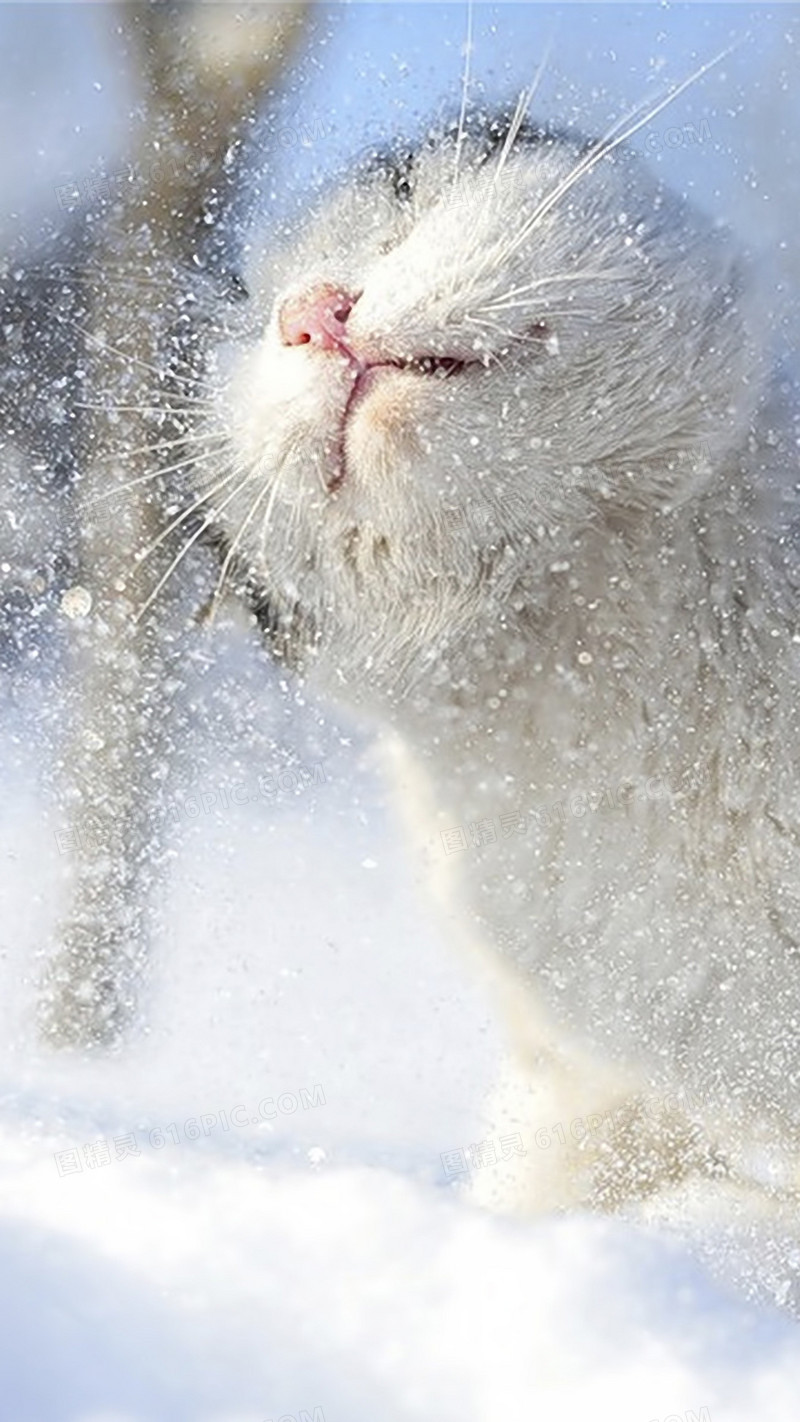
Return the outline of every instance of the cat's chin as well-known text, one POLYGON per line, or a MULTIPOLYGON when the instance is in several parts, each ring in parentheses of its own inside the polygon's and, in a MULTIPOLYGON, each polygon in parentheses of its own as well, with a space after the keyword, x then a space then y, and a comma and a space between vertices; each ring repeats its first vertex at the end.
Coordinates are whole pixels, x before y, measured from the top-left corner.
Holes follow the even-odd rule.
POLYGON ((419 434, 420 421, 424 421, 425 405, 424 378, 410 371, 386 365, 372 368, 363 376, 363 386, 347 413, 344 423, 342 446, 342 486, 350 484, 372 492, 379 498, 392 484, 395 488, 402 470, 422 457, 419 434))

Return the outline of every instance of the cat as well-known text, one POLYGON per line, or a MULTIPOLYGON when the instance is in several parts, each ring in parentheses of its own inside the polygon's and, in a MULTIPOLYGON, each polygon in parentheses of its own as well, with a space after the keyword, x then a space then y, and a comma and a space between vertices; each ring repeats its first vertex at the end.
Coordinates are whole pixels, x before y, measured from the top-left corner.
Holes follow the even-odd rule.
POLYGON ((578 1203, 613 1209, 698 1181, 764 1200, 798 1186, 797 1024, 800 1019, 800 819, 796 392, 772 364, 760 282, 732 235, 660 184, 618 135, 603 142, 529 122, 519 105, 513 114, 467 116, 406 149, 375 156, 327 190, 281 247, 252 238, 245 299, 223 321, 201 369, 213 406, 193 424, 221 453, 193 477, 226 576, 249 601, 272 648, 311 688, 378 727, 406 816, 432 864, 434 884, 454 932, 494 966, 506 997, 516 1064, 497 1110, 526 1129, 574 1119, 606 1122, 549 1152, 527 1150, 483 1176, 494 1201, 525 1210, 578 1203), (683 1103, 667 1124, 649 1105, 672 1091, 683 1103))

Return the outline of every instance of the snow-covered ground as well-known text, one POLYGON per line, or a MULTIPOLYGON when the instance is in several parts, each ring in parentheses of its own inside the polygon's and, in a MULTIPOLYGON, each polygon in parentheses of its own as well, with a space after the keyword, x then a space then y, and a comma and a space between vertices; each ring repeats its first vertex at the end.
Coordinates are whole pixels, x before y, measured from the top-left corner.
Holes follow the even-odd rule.
MULTIPOLYGON (((708 1228, 680 1241, 639 1225, 586 1217, 515 1222, 485 1215, 467 1200, 462 1177, 449 1181, 440 1155, 484 1139, 479 1105, 494 1076, 501 1043, 488 992, 451 953, 430 924, 362 744, 344 726, 321 725, 311 710, 291 722, 292 750, 324 782, 268 801, 180 817, 147 1028, 114 1056, 96 1060, 38 1050, 31 1023, 33 980, 55 922, 70 857, 57 846, 62 820, 41 794, 32 726, 53 729, 57 698, 32 686, 3 717, 4 797, 0 860, 7 895, 0 932, 4 985, 0 1016, 0 1416, 13 1422, 247 1422, 308 1416, 330 1422, 463 1422, 516 1417, 644 1422, 705 1417, 714 1422, 795 1422, 800 1381, 800 1340, 795 1322, 766 1304, 748 1305, 720 1269, 708 1228)), ((278 697, 258 655, 230 634, 216 637, 223 684, 235 668, 255 729, 232 745, 222 694, 205 703, 193 731, 195 781, 175 787, 175 804, 238 785, 257 796, 256 776, 284 764, 278 697)), ((753 1251, 743 1249, 734 1266, 747 1271, 753 1251)))
MULTIPOLYGON (((515 1222, 480 1212, 440 1157, 485 1139, 480 1108, 497 1070, 503 1040, 489 991, 440 936, 420 889, 421 874, 390 816, 361 731, 285 699, 259 653, 234 628, 203 634, 208 663, 188 690, 195 707, 187 776, 170 787, 177 814, 170 879, 158 908, 157 959, 143 1029, 112 1056, 51 1055, 37 1045, 32 1019, 36 983, 65 892, 71 856, 57 838, 66 824, 43 771, 58 752, 64 693, 46 648, 36 680, 8 688, 0 705, 0 879, 0 1419, 4 1422, 404 1422, 583 1422, 797 1422, 800 1391, 799 1325, 770 1301, 796 1264, 787 1241, 766 1268, 759 1241, 724 1241, 725 1221, 698 1218, 680 1234, 629 1221, 570 1216, 515 1222), (299 762, 317 783, 264 798, 257 779, 299 762), (232 785, 245 786, 247 804, 223 803, 232 785), (190 814, 186 796, 204 797, 210 809, 190 814), (757 1299, 746 1297, 752 1276, 761 1275, 757 1299)), ((460 65, 461 7, 430 7, 429 30, 397 6, 391 23, 367 6, 332 41, 338 136, 345 134, 344 97, 358 95, 360 120, 384 85, 377 34, 385 27, 385 69, 399 82, 405 65, 420 95, 444 92, 460 65)), ((87 20, 75 21, 71 67, 52 34, 45 54, 25 42, 21 6, 4 25, 22 51, 39 53, 39 79, 67 72, 75 118, 58 126, 49 104, 37 141, 48 153, 33 187, 44 205, 47 184, 89 169, 120 135, 100 139, 87 20), (63 138, 79 119, 94 133, 94 148, 63 138)), ((609 51, 646 53, 660 31, 689 36, 669 54, 673 74, 722 47, 735 18, 664 10, 643 20, 621 6, 608 39, 573 77, 588 81, 609 51)), ((508 79, 504 58, 524 20, 496 12, 506 48, 492 80, 496 89, 537 67, 533 43, 508 79)), ((797 20, 786 6, 752 62, 752 110, 763 91, 764 55, 797 20)), ((682 155, 708 200, 732 178, 718 155, 712 184, 703 185, 701 144, 682 155)), ((712 130, 718 144, 747 116, 739 90, 712 130)), ((559 65, 568 71, 581 47, 580 28, 562 20, 559 65)), ((678 159, 665 140, 652 157, 677 169, 678 159)), ((22 191, 20 173, 8 160, 7 191, 22 191)), ((550 26, 543 6, 534 29, 545 40, 550 26)), ((741 206, 750 232, 759 208, 741 206)), ((735 28, 744 33, 751 17, 740 9, 735 28)))

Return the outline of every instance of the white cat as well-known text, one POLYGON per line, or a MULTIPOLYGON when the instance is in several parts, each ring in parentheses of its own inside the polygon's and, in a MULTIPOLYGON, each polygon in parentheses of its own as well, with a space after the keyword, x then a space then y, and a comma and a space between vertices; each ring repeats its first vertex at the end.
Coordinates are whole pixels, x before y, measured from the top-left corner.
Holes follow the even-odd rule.
POLYGON ((486 1172, 491 1194, 525 1208, 582 1201, 609 1208, 695 1177, 749 1190, 759 1179, 791 1192, 797 1181, 800 984, 800 842, 795 403, 768 360, 757 286, 730 236, 663 188, 626 148, 530 128, 516 120, 477 120, 428 140, 401 162, 381 160, 330 190, 279 255, 271 245, 245 276, 252 297, 206 373, 217 393, 212 428, 226 437, 224 457, 208 489, 209 515, 276 646, 318 690, 359 708, 386 732, 409 815, 431 850, 454 927, 492 952, 507 988, 520 1073, 508 1117, 534 1130, 559 1124, 565 1142, 486 1172), (677 1089, 680 1109, 657 1107, 677 1089))

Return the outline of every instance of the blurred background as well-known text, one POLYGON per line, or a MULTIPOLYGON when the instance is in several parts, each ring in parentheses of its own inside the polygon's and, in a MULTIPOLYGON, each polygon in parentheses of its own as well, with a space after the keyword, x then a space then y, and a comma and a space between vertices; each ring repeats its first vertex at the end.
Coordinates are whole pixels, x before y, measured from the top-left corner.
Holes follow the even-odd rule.
MULTIPOLYGON (((798 6, 733 4, 476 4, 472 8, 471 99, 489 103, 508 99, 530 83, 544 56, 548 56, 533 114, 599 132, 649 94, 656 98, 733 44, 734 52, 630 140, 672 184, 730 221, 755 245, 786 252, 786 220, 793 207, 800 141, 798 67, 798 6), (699 143, 682 135, 686 123, 703 135, 699 143)), ((304 46, 271 108, 279 143, 259 184, 264 210, 290 211, 305 190, 368 146, 400 132, 412 133, 437 113, 458 109, 469 18, 466 4, 450 3, 350 3, 312 6, 304 46)), ((81 184, 110 170, 125 150, 127 118, 137 87, 128 71, 115 7, 104 3, 0 5, 0 119, 3 133, 1 233, 6 241, 55 215, 57 184, 81 184)))
MULTIPOLYGON (((164 907, 164 937, 147 1041, 132 1044, 113 1068, 126 1091, 133 1058, 137 1093, 146 1075, 157 1095, 167 1075, 174 1089, 203 1062, 203 1093, 268 1069, 281 1079, 301 1078, 338 1076, 337 1106, 313 1125, 325 1144, 351 1138, 410 1154, 432 1171, 448 1141, 470 1135, 501 1044, 492 1003, 440 938, 425 904, 421 869, 410 862, 369 761, 369 735, 297 696, 241 630, 224 625, 199 635, 189 688, 193 720, 190 783, 175 784, 175 798, 296 763, 325 765, 328 784, 266 803, 176 816, 172 880, 164 907), (405 1031, 386 1037, 382 1019, 389 1005, 404 1015, 405 1031), (209 1049, 187 1066, 186 1042, 203 1030, 209 1049)), ((308 29, 251 143, 249 189, 229 219, 231 241, 240 245, 272 225, 303 222, 303 197, 368 149, 419 132, 434 116, 458 111, 470 28, 470 100, 487 104, 515 97, 546 59, 533 115, 599 133, 650 94, 654 101, 729 46, 734 50, 630 140, 671 184, 737 229, 764 261, 777 293, 776 311, 786 324, 798 261, 796 234, 800 132, 800 11, 797 6, 494 4, 356 4, 310 6, 308 29)), ((30 254, 40 236, 97 205, 104 181, 122 168, 138 94, 116 8, 106 4, 0 5, 0 242, 7 253, 30 254)), ((31 1039, 32 989, 69 869, 54 839, 66 822, 47 773, 63 751, 63 670, 52 648, 44 649, 23 683, 6 686, 4 835, 14 854, 7 866, 13 910, 0 930, 12 975, 0 1005, 5 1031, 0 1047, 39 1082, 54 1068, 31 1039)))
MULTIPOLYGON (((728 47, 733 51, 630 139, 667 181, 737 229, 763 260, 774 288, 778 344, 791 345, 790 297, 798 265, 796 226, 800 164, 800 10, 795 6, 689 5, 401 4, 311 5, 307 30, 251 142, 249 188, 229 218, 231 242, 240 246, 270 227, 303 221, 303 197, 369 148, 414 132, 460 106, 468 30, 472 36, 469 97, 486 104, 512 99, 545 62, 533 115, 599 133, 649 95, 654 101, 728 47)), ((225 1025, 253 1010, 245 972, 233 990, 231 944, 251 941, 264 962, 257 926, 269 918, 273 972, 290 976, 297 1010, 287 1013, 284 986, 277 995, 268 1031, 273 1065, 282 1061, 299 1019, 314 1022, 307 1048, 314 1063, 341 1059, 341 1023, 349 1022, 347 1060, 379 1081, 373 1100, 349 1098, 353 1130, 396 1145, 401 1137, 418 1148, 430 1082, 439 1055, 460 1066, 446 1101, 462 1134, 479 1101, 479 1083, 497 1046, 487 1005, 435 935, 418 882, 386 817, 380 784, 363 766, 370 739, 323 709, 303 705, 241 632, 224 627, 199 636, 194 688, 193 783, 282 765, 293 757, 328 766, 334 786, 270 805, 203 816, 202 826, 183 815, 175 833, 174 891, 183 906, 164 921, 196 912, 203 921, 190 948, 192 973, 208 970, 212 1002, 222 993, 225 1025), (375 976, 374 993, 401 992, 414 1030, 388 1044, 361 974, 375 976), (248 875, 249 854, 269 856, 274 909, 265 909, 261 874, 248 875), (313 966, 299 967, 305 942, 338 944, 313 966), (410 1040, 426 1064, 410 1076, 404 1048, 410 1040), (381 910, 395 900, 404 906, 386 935, 381 910), (291 924, 292 963, 283 961, 287 922, 291 924), (445 1021, 453 1039, 434 1047, 445 1021), (492 1043, 483 1056, 471 1050, 476 1040, 492 1043), (196 866, 208 855, 210 880, 196 866), (354 961, 338 958, 345 940, 354 961)), ((117 8, 105 4, 0 5, 0 242, 6 251, 28 256, 41 235, 99 207, 104 182, 122 169, 138 96, 117 8)), ((58 896, 43 887, 49 872, 57 883, 67 870, 52 841, 63 820, 50 788, 33 822, 48 829, 34 853, 42 886, 39 921, 32 925, 27 877, 13 876, 27 907, 13 937, 15 962, 45 941, 58 896)), ((22 720, 43 728, 34 748, 23 732, 6 768, 33 752, 38 762, 58 757, 63 713, 58 663, 43 652, 22 720)), ((174 990, 156 993, 152 1031, 205 998, 188 991, 174 946, 161 959, 174 990)), ((8 1042, 29 1017, 30 970, 4 996, 8 1042)), ((252 1061, 251 1040, 246 1032, 225 1046, 241 1072, 252 1061)), ((443 1125, 434 1123, 428 1148, 435 1152, 443 1125)), ((44 785, 19 765, 19 782, 44 785)), ((16 814, 6 830, 16 840, 16 814)))
MULTIPOLYGON (((386 1168, 429 1189, 449 1190, 440 1154, 480 1139, 481 1105, 502 1053, 502 1030, 485 984, 452 953, 426 904, 422 866, 405 847, 372 762, 369 733, 297 695, 237 624, 200 630, 186 681, 191 720, 190 775, 174 784, 175 823, 170 873, 160 910, 161 934, 146 1029, 105 1062, 43 1053, 31 1023, 36 979, 66 891, 69 863, 56 838, 66 824, 50 775, 63 751, 64 667, 52 646, 0 690, 0 865, 6 904, 0 922, 0 1174, 14 1166, 28 1183, 8 1217, 87 1242, 90 1218, 129 1219, 158 1294, 176 1302, 153 1260, 168 1256, 174 1217, 147 1234, 171 1190, 181 1210, 183 1161, 204 1151, 203 1160, 386 1168), (149 1157, 166 1175, 145 1201, 123 1194, 140 1162, 124 1161, 75 1181, 56 1178, 54 1150, 301 1090, 324 1088, 325 1108, 284 1113, 267 1125, 256 1118, 237 1131, 149 1157), (257 797, 257 779, 299 764, 324 769, 313 786, 257 797), (224 804, 223 791, 243 782, 254 792, 246 805, 224 804), (214 795, 207 812, 190 814, 186 800, 214 795)), ((362 153, 459 109, 468 27, 472 33, 470 99, 487 104, 515 98, 547 57, 532 115, 599 134, 649 94, 654 101, 732 44, 733 51, 630 140, 669 183, 739 231, 770 275, 777 346, 792 348, 794 289, 800 287, 800 6, 474 4, 446 3, 312 5, 307 32, 252 141, 249 186, 229 219, 231 241, 240 246, 269 226, 302 223, 304 197, 362 153)), ((101 4, 0 4, 0 257, 34 251, 38 239, 98 201, 103 182, 121 168, 138 96, 114 6, 101 4)), ((296 1392, 304 1369, 340 1401, 324 1422, 372 1416, 434 1419, 524 1416, 535 1357, 505 1310, 521 1306, 511 1286, 485 1326, 506 1341, 475 1356, 472 1392, 447 1391, 469 1352, 469 1326, 456 1310, 439 1375, 433 1342, 426 1384, 427 1343, 409 1323, 397 1346, 406 1361, 361 1362, 358 1326, 311 1367, 302 1348, 273 1370, 284 1409, 325 1400, 296 1392), (336 1349, 373 1379, 359 1391, 345 1380, 336 1349), (404 1400, 410 1379, 417 1381, 417 1404, 404 1400)), ((636 1422, 712 1401, 713 1345, 703 1393, 650 1395, 632 1365, 634 1329, 616 1363, 629 1382, 578 1397, 566 1353, 554 1371, 554 1418, 586 1416, 636 1422)), ((35 1402, 24 1393, 25 1349, 9 1371, 14 1422, 53 1422, 91 1415, 69 1405, 69 1363, 35 1402)), ((179 1387, 162 1409, 156 1381, 134 1416, 171 1422, 209 1415, 179 1387)), ((307 1218, 331 1222, 365 1208, 361 1195, 306 1198, 307 1218)), ((666 1378, 687 1377, 683 1335, 661 1318, 666 1378)), ((119 1380, 134 1354, 99 1372, 97 1397, 133 1407, 119 1380)), ((476 1250, 488 1269, 507 1267, 517 1245, 500 1230, 476 1250)), ((396 1242, 401 1258, 440 1225, 415 1215, 396 1242)), ((580 1259, 601 1259, 572 1235, 565 1249, 580 1290, 580 1259)), ((270 1288, 293 1299, 292 1259, 284 1259, 270 1288)), ((232 1193, 214 1216, 220 1239, 240 1204, 232 1193)), ((734 1411, 736 1372, 727 1358, 729 1419, 768 1415, 734 1411)), ((96 1276, 66 1262, 64 1277, 95 1289, 96 1276)), ((92 1357, 91 1328, 75 1333, 77 1357, 92 1357)), ((461 1296, 464 1264, 453 1262, 446 1290, 461 1296)), ((248 1394, 237 1417, 273 1415, 248 1394)), ((259 1286, 242 1265, 241 1298, 259 1298, 259 1286)), ((17 1255, 2 1255, 18 1296, 17 1255)), ((189 1349, 180 1366, 202 1370, 200 1352, 189 1349)), ((115 1258, 110 1225, 98 1250, 115 1258)), ((144 1316, 152 1302, 137 1300, 129 1318, 144 1316)), ((369 1195, 380 1235, 383 1204, 369 1195)), ((307 1259, 303 1288, 314 1291, 314 1273, 307 1259)), ((631 1318, 644 1306, 631 1283, 631 1318)), ((190 1171, 188 1193, 204 1189, 190 1171)), ((389 1184, 387 1219, 397 1206, 389 1184)))

